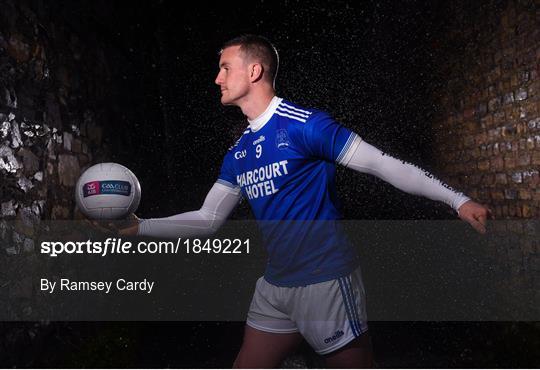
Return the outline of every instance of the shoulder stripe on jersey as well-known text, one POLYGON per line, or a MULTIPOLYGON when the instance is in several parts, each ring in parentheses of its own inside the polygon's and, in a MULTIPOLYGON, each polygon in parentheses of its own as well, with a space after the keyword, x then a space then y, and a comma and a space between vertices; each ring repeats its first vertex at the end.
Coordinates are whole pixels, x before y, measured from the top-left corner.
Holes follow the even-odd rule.
POLYGON ((288 109, 284 107, 279 106, 278 105, 277 110, 284 112, 287 112, 291 114, 293 114, 300 117, 307 118, 309 117, 309 115, 293 111, 293 110, 288 109))
POLYGON ((245 134, 249 134, 250 132, 250 130, 246 130, 242 133, 245 134))
POLYGON ((301 122, 304 123, 306 122, 306 120, 298 117, 297 116, 293 116, 285 113, 280 112, 276 110, 275 113, 276 114, 285 117, 293 119, 301 122))
POLYGON ((352 132, 347 140, 340 153, 336 159, 335 161, 336 163, 340 163, 343 158, 350 147, 354 140, 357 135, 353 132, 352 132))
POLYGON ((280 105, 281 105, 294 110, 303 113, 308 114, 312 114, 312 112, 310 111, 305 110, 297 108, 283 102, 281 102, 280 105))

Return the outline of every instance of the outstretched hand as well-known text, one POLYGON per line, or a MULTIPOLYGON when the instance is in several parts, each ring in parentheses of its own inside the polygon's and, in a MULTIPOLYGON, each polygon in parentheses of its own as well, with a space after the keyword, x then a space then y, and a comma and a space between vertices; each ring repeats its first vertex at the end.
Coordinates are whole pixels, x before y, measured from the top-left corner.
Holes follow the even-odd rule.
POLYGON ((108 221, 99 221, 100 224, 107 228, 112 232, 119 235, 124 236, 137 236, 140 220, 135 214, 131 213, 126 218, 122 220, 108 221))
POLYGON ((118 233, 119 235, 130 236, 135 236, 138 234, 139 228, 140 219, 134 214, 132 212, 127 218, 120 226, 118 229, 118 233))
POLYGON ((471 200, 469 200, 459 207, 458 211, 458 215, 462 220, 467 222, 475 229, 482 234, 486 233, 486 226, 488 218, 494 218, 491 210, 485 206, 475 202, 471 200))
POLYGON ((117 234, 127 236, 133 236, 137 235, 138 231, 138 226, 141 220, 133 213, 129 215, 123 220, 92 220, 88 218, 84 215, 77 209, 75 212, 75 219, 84 221, 92 228, 102 233, 107 234, 117 234))

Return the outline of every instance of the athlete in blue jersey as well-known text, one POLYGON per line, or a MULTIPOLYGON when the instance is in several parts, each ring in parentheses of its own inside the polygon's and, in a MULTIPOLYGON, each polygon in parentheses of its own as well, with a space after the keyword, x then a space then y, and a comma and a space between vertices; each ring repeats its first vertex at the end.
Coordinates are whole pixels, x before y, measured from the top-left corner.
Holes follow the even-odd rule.
POLYGON ((349 244, 343 233, 335 231, 340 227, 333 221, 341 218, 337 203, 335 184, 335 163, 339 163, 349 148, 358 140, 357 135, 336 122, 324 112, 304 109, 274 96, 264 113, 251 123, 225 157, 218 182, 233 189, 240 188, 243 195, 249 202, 262 231, 269 258, 264 280, 276 285, 293 287, 331 280, 350 273, 358 264, 354 247, 349 244), (323 222, 304 222, 308 220, 319 220, 323 222))
POLYGON ((318 353, 325 356, 328 367, 367 367, 371 365, 371 348, 367 328, 365 296, 357 254, 336 221, 341 218, 337 201, 335 181, 336 163, 357 171, 375 175, 404 191, 444 202, 456 210, 459 216, 480 232, 484 232, 489 210, 452 189, 421 169, 387 155, 364 141, 355 133, 335 121, 325 112, 299 106, 276 96, 274 86, 278 65, 278 53, 268 40, 260 36, 246 35, 227 42, 222 49, 216 83, 221 88, 221 104, 239 106, 250 124, 225 156, 219 177, 207 196, 201 209, 165 218, 144 220, 121 233, 174 238, 207 235, 215 232, 226 219, 241 198, 247 199, 262 230, 268 255, 268 263, 264 276, 258 280, 248 315, 243 343, 235 362, 234 367, 261 368, 276 367, 305 338, 318 353))

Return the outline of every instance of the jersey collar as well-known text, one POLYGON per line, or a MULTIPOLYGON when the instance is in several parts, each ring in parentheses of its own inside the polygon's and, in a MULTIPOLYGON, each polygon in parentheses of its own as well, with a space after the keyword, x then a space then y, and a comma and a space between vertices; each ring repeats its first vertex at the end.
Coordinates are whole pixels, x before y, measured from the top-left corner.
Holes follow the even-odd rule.
POLYGON ((273 115, 276 109, 283 99, 276 96, 274 96, 265 111, 259 116, 252 120, 248 120, 251 131, 255 132, 261 129, 270 119, 273 115))

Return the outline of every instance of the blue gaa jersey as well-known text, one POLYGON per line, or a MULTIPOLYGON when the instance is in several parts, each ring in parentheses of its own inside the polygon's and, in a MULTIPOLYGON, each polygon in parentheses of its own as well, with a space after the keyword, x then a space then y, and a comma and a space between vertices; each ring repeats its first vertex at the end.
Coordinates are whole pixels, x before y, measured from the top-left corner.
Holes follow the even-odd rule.
POLYGON ((336 163, 340 161, 356 136, 353 132, 339 124, 325 112, 302 108, 292 103, 274 97, 267 110, 250 124, 241 137, 225 156, 218 182, 231 187, 240 187, 243 195, 249 202, 260 227, 268 256, 265 278, 270 283, 280 286, 300 286, 330 280, 350 273, 358 264, 357 253, 336 222, 341 216, 338 205, 335 183, 336 163))

